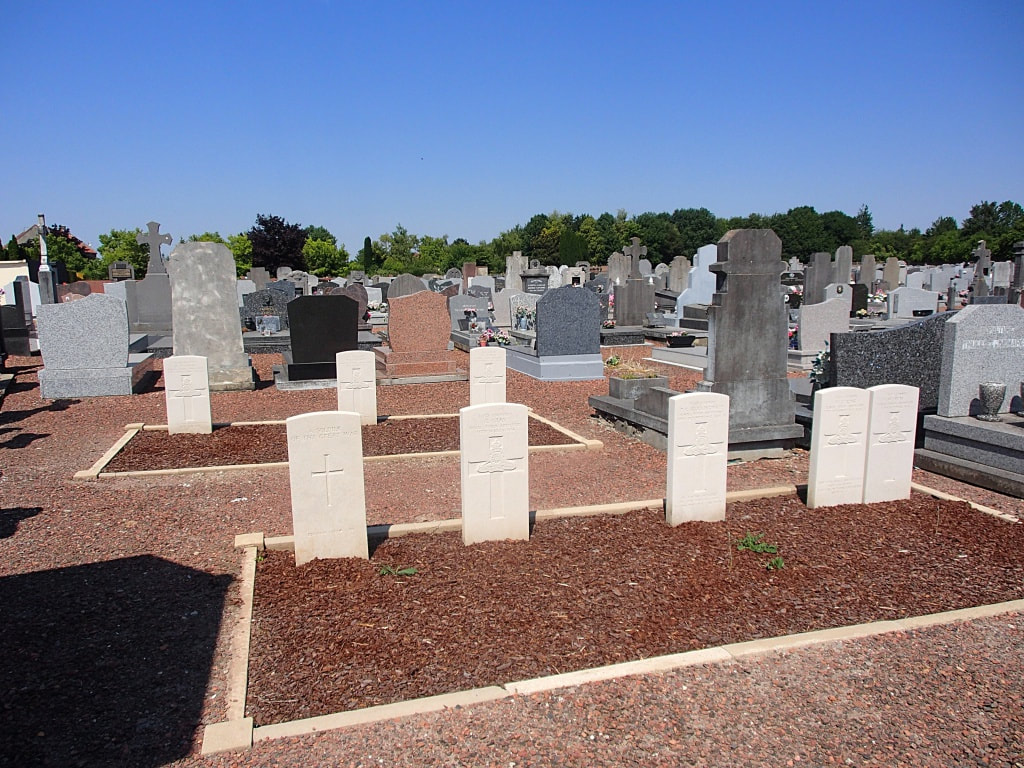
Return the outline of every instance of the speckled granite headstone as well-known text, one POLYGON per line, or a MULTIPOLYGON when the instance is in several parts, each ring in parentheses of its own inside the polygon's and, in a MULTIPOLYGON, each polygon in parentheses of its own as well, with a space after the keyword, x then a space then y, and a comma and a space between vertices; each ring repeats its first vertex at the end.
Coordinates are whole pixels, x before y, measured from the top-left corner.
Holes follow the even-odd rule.
POLYGON ((128 365, 129 341, 128 319, 124 302, 117 298, 100 294, 93 294, 80 300, 64 304, 39 305, 37 319, 37 326, 40 350, 45 368, 56 370, 123 368, 128 365))
POLYGON ((391 282, 388 293, 389 300, 396 298, 408 296, 427 290, 427 286, 422 279, 410 274, 402 274, 397 277, 391 282))
POLYGON ((491 297, 492 293, 491 289, 485 286, 472 286, 467 290, 466 295, 476 298, 482 298, 489 301, 491 297))
POLYGON ((579 289, 573 286, 563 286, 546 292, 537 302, 537 328, 536 349, 538 356, 557 356, 600 353, 600 339, 601 309, 599 300, 593 292, 579 289))
POLYGON ((425 290, 406 296, 389 299, 388 331, 390 348, 398 353, 415 352, 446 352, 451 329, 446 297, 425 290))
MULTIPOLYGON (((1024 375, 1024 311, 1020 306, 1004 305, 970 305, 957 312, 946 324, 942 354, 942 368, 939 387, 938 412, 939 416, 958 417, 978 414, 982 411, 979 396, 979 384, 985 382, 1000 382, 1006 384, 1009 394, 1019 387, 1024 375)), ((1008 412, 1012 397, 1006 397, 1000 412, 1008 412)))
POLYGON ((224 244, 204 242, 180 243, 171 253, 167 262, 172 298, 174 354, 179 355, 198 355, 207 358, 210 390, 246 390, 254 387, 251 363, 243 348, 237 301, 235 260, 231 252, 224 244))
POLYGON ((803 305, 798 309, 799 349, 804 352, 824 351, 832 333, 845 333, 849 328, 849 304, 845 299, 836 298, 816 304, 803 305))
POLYGON ((243 295, 243 310, 242 315, 244 319, 252 319, 258 316, 273 315, 281 318, 281 329, 288 329, 287 310, 287 305, 295 297, 290 297, 280 291, 272 290, 270 288, 243 295))
POLYGON ((463 276, 461 271, 457 268, 451 268, 446 271, 444 276, 446 280, 454 280, 456 279, 461 280, 463 276))
POLYGON ((358 306, 357 316, 361 322, 366 312, 369 299, 369 294, 367 289, 360 283, 356 283, 342 288, 336 288, 330 291, 330 295, 339 296, 346 296, 354 300, 358 306))
POLYGON ((495 292, 495 279, 488 275, 477 275, 470 280, 470 288, 477 287, 485 288, 492 294, 495 292))
POLYGON ((480 297, 461 294, 448 298, 448 308, 452 332, 460 329, 459 321, 466 319, 465 309, 475 310, 477 319, 481 322, 485 321, 489 316, 489 311, 488 307, 489 301, 487 297, 480 297))
POLYGON ((829 379, 834 385, 864 388, 885 384, 903 384, 920 389, 919 406, 920 410, 934 410, 938 403, 938 390, 942 360, 943 332, 946 324, 956 313, 948 312, 896 328, 878 331, 835 334, 831 337, 829 379))

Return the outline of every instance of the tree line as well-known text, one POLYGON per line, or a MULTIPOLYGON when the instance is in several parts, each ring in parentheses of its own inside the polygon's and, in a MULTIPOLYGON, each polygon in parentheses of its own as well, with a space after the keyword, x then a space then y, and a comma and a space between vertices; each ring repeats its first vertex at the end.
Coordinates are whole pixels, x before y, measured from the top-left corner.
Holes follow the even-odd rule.
MULTIPOLYGON (((444 272, 469 261, 503 272, 506 258, 516 250, 544 265, 574 264, 580 260, 603 266, 610 254, 628 245, 632 237, 639 237, 652 264, 668 263, 678 256, 691 257, 700 246, 717 242, 729 229, 771 228, 781 237, 784 259, 796 258, 806 263, 813 252, 834 252, 840 245, 852 245, 855 258, 871 253, 880 261, 891 256, 916 265, 968 262, 979 240, 985 240, 995 260, 1010 260, 1015 242, 1024 240, 1024 208, 1014 201, 983 201, 973 206, 961 222, 950 216, 939 217, 923 233, 920 229, 875 230, 867 204, 851 216, 841 211, 817 212, 812 206, 800 206, 781 213, 719 218, 705 207, 629 216, 625 210, 600 215, 561 213, 538 214, 489 240, 473 244, 462 238, 413 234, 400 224, 374 240, 366 236, 361 249, 352 256, 326 227, 291 223, 279 216, 258 214, 251 229, 224 238, 217 231, 191 235, 181 240, 223 242, 234 255, 239 277, 258 265, 273 273, 283 265, 323 277, 348 275, 353 270, 384 274, 444 272)), ((111 261, 128 261, 135 267, 137 279, 145 275, 149 249, 135 240, 141 230, 113 230, 101 236, 98 260, 64 226, 50 226, 47 247, 51 259, 63 261, 70 271, 89 279, 104 279, 111 261)), ((2 259, 38 258, 38 242, 18 245, 13 235, 2 259)))

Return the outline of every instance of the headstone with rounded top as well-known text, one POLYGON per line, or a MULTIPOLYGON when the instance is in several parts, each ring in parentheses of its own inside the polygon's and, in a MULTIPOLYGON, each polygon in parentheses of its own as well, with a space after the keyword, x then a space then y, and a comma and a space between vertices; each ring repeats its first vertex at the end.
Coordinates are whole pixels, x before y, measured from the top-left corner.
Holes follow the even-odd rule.
POLYGON ((173 355, 164 359, 163 368, 168 434, 210 434, 212 430, 211 404, 207 361, 205 357, 190 355, 173 355))

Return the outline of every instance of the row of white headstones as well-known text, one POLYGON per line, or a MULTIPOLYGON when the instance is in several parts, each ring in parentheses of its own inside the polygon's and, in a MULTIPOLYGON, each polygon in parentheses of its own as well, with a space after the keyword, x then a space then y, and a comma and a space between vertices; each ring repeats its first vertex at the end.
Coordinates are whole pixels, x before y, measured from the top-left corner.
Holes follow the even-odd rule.
MULTIPOLYGON (((374 356, 371 352, 354 351, 338 353, 338 410, 303 414, 286 419, 296 565, 318 558, 368 557, 361 426, 377 422, 374 356)), ((896 500, 909 497, 917 416, 918 389, 902 385, 882 385, 865 390, 843 387, 820 390, 815 396, 808 484, 808 507, 896 500)), ((470 406, 460 409, 460 447, 462 532, 465 545, 493 540, 525 540, 529 538, 529 484, 528 407, 505 401, 505 351, 499 347, 475 348, 470 353, 470 406)), ((725 519, 729 405, 728 395, 697 392, 676 395, 669 399, 667 469, 665 509, 667 523, 673 526, 690 521, 720 521, 725 519)), ((205 358, 177 356, 165 359, 164 370, 169 432, 210 432, 212 428, 205 358)))

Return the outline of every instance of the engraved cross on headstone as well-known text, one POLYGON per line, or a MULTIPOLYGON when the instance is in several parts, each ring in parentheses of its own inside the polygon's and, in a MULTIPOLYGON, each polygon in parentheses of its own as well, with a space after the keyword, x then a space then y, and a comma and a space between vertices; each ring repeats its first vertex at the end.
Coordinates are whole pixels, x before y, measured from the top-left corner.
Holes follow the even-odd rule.
POLYGON ((640 246, 640 237, 631 237, 631 246, 623 248, 623 252, 629 259, 629 278, 638 278, 642 277, 639 267, 639 263, 641 258, 647 255, 648 250, 646 246, 640 246))
POLYGON ((171 244, 173 240, 170 234, 163 234, 159 233, 160 224, 152 221, 147 224, 148 232, 137 234, 137 244, 149 246, 149 260, 146 274, 156 274, 167 273, 162 259, 160 248, 162 244, 171 244))
POLYGON ((359 366, 354 366, 351 370, 351 377, 341 380, 342 388, 351 390, 364 389, 369 388, 370 384, 361 377, 362 368, 359 366))
POLYGON ((700 486, 692 488, 695 493, 702 493, 707 491, 706 457, 717 454, 723 444, 723 441, 713 442, 709 441, 708 428, 708 422, 696 422, 693 442, 689 444, 682 442, 677 444, 683 456, 699 458, 699 476, 700 486))
POLYGON ((850 414, 840 414, 838 418, 838 427, 835 433, 824 433, 827 445, 839 448, 843 458, 842 465, 843 474, 837 475, 837 477, 853 476, 847 474, 854 458, 847 446, 856 446, 859 442, 860 432, 850 432, 850 414))
POLYGON ((490 475, 489 480, 490 500, 488 513, 491 519, 499 519, 504 516, 495 516, 496 511, 502 507, 502 500, 504 496, 504 473, 517 470, 517 465, 504 456, 503 437, 499 436, 488 437, 489 453, 487 460, 476 462, 468 462, 475 467, 477 473, 490 475))
MULTIPOLYGON (((875 433, 875 441, 880 444, 909 442, 913 430, 901 428, 900 417, 900 411, 891 411, 889 419, 884 431, 875 433)), ((884 466, 885 471, 888 476, 884 480, 885 483, 894 483, 897 481, 896 474, 896 466, 890 462, 884 466)))
POLYGON ((492 361, 487 361, 484 365, 484 369, 482 375, 478 378, 479 383, 488 384, 500 383, 501 379, 499 375, 495 371, 495 363, 492 361))
POLYGON ((191 376, 190 374, 181 375, 181 384, 179 389, 170 393, 173 399, 182 401, 183 407, 184 419, 186 422, 194 420, 192 414, 192 400, 205 394, 200 390, 192 387, 191 376))
POLYGON ((310 473, 312 477, 324 477, 325 493, 328 507, 333 506, 331 498, 331 480, 333 475, 341 475, 345 472, 343 468, 333 469, 329 469, 330 458, 330 454, 323 454, 324 464, 324 471, 314 471, 310 473))

